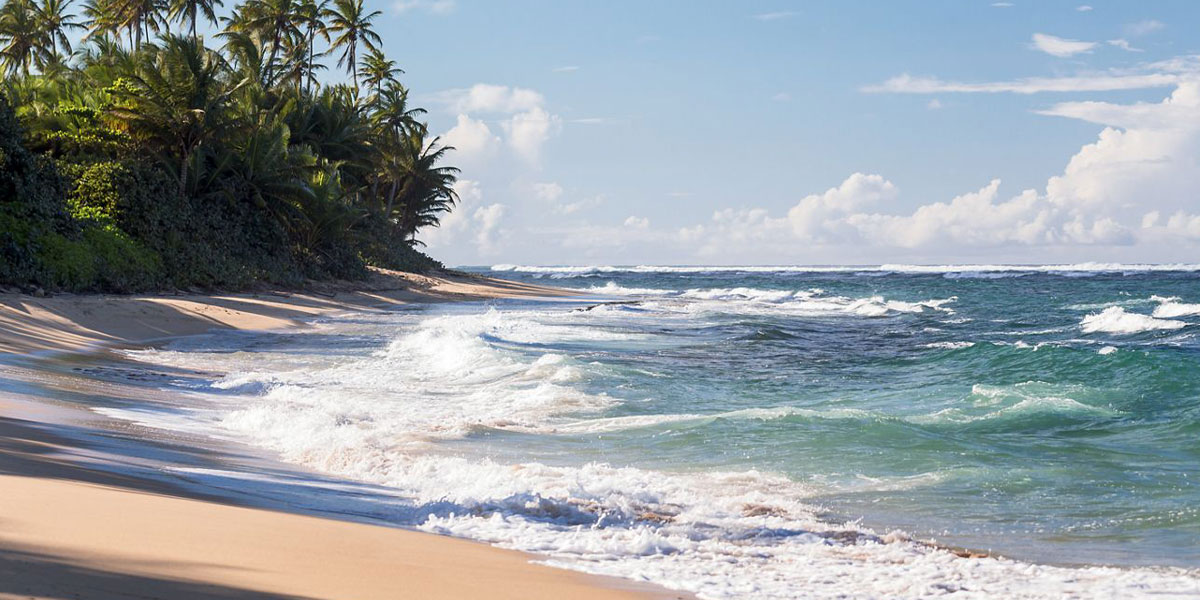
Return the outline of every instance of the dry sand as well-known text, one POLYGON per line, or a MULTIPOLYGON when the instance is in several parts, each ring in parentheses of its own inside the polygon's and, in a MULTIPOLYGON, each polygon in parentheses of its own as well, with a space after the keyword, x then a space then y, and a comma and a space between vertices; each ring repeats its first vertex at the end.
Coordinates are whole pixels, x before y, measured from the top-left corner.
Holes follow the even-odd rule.
MULTIPOLYGON (((60 296, 48 298, 0 294, 0 599, 58 598, 184 598, 548 599, 683 598, 687 595, 532 564, 530 555, 431 534, 270 509, 240 506, 230 499, 158 478, 139 476, 133 465, 140 452, 168 462, 185 455, 204 461, 206 449, 178 445, 172 447, 107 432, 58 403, 45 385, 56 377, 34 366, 14 366, 12 358, 33 351, 75 350, 102 344, 131 344, 158 338, 199 333, 218 327, 261 329, 296 325, 300 319, 331 312, 374 308, 396 303, 560 294, 564 291, 467 276, 426 277, 379 271, 368 285, 331 286, 306 293, 163 296, 60 296)), ((75 388, 69 394, 95 393, 75 388)))
POLYGON ((223 294, 140 295, 61 295, 45 298, 13 294, 0 294, 0 354, 52 350, 77 350, 99 344, 126 344, 207 332, 215 328, 270 329, 299 325, 299 320, 333 312, 379 308, 404 303, 519 297, 562 296, 570 293, 556 288, 537 286, 466 274, 420 275, 375 269, 368 281, 331 284, 315 284, 308 291, 223 294))

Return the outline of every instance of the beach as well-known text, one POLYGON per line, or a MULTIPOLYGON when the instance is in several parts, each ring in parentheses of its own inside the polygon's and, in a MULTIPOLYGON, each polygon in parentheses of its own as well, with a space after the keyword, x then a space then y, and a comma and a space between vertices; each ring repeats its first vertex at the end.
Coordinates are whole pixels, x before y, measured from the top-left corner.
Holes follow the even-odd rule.
MULTIPOLYGON (((451 275, 432 277, 378 272, 368 284, 328 285, 308 292, 275 291, 246 294, 36 297, 10 294, 0 296, 0 377, 4 381, 0 404, 0 598, 585 598, 677 598, 660 589, 531 564, 538 557, 465 540, 360 522, 345 515, 296 508, 285 499, 203 486, 169 472, 180 464, 212 466, 238 458, 195 438, 148 436, 142 429, 78 408, 72 396, 141 399, 144 389, 95 380, 70 369, 44 368, 45 363, 83 368, 91 359, 80 351, 102 352, 109 347, 135 348, 155 340, 204 333, 215 328, 301 328, 303 319, 350 311, 368 311, 410 303, 562 294, 560 290, 472 276, 451 275)), ((151 400, 170 403, 166 395, 151 400)))
POLYGON ((698 598, 703 600, 889 598, 1191 598, 1200 593, 1194 477, 1195 327, 1200 326, 1199 266, 1080 264, 1055 266, 661 267, 496 265, 429 277, 380 272, 366 284, 334 283, 303 291, 208 295, 4 297, 0 318, 9 352, 0 364, 4 416, 0 469, 4 592, 12 597, 177 597, 698 598))

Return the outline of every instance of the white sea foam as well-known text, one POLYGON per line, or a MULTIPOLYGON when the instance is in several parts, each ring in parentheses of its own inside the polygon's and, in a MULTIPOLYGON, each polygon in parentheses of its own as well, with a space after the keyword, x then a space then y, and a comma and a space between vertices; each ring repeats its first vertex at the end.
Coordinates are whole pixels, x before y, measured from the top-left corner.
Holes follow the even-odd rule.
POLYGON ((1183 303, 1180 298, 1174 297, 1167 297, 1153 296, 1151 300, 1159 302, 1153 313, 1153 317, 1164 318, 1174 318, 1192 316, 1200 316, 1200 303, 1183 303))
MULTIPOLYGON (((1085 405, 1045 386, 976 387, 971 398, 981 403, 972 410, 902 417, 852 408, 759 407, 712 414, 604 415, 621 400, 585 390, 597 366, 543 348, 548 343, 588 340, 600 343, 628 334, 610 327, 605 314, 575 313, 570 321, 548 313, 490 311, 402 320, 393 328, 395 339, 375 353, 300 360, 285 353, 264 355, 273 365, 231 359, 229 353, 146 353, 141 360, 165 359, 203 369, 222 365, 235 370, 214 385, 209 413, 185 412, 160 421, 144 410, 123 415, 146 423, 178 428, 174 418, 204 418, 243 440, 277 452, 283 459, 332 474, 389 488, 388 502, 369 511, 371 517, 539 553, 556 566, 647 581, 691 592, 704 599, 755 599, 875 597, 918 598, 949 594, 962 598, 1187 597, 1200 589, 1194 575, 1168 570, 1051 567, 1006 560, 968 560, 897 534, 880 535, 855 523, 828 523, 808 501, 821 487, 760 471, 691 473, 667 472, 597 463, 568 466, 534 462, 514 463, 451 450, 444 442, 487 431, 588 436, 623 430, 717 420, 842 419, 896 421, 939 427, 1057 413, 1104 415, 1107 409, 1085 405)), ((888 300, 830 297, 816 291, 755 298, 756 291, 706 290, 691 298, 655 300, 661 302, 762 304, 768 306, 820 302, 824 311, 845 312, 864 306, 897 312, 935 310, 945 301, 888 306, 888 300)), ((926 484, 935 474, 906 481, 866 481, 882 490, 926 484)), ((314 495, 329 494, 333 503, 358 491, 313 487, 314 495)))
POLYGON ((1148 315, 1127 312, 1124 308, 1117 306, 1112 306, 1099 313, 1089 314, 1082 319, 1080 325, 1082 331, 1086 333, 1094 333, 1099 332, 1121 334, 1130 334, 1158 330, 1173 330, 1185 327, 1187 323, 1183 321, 1157 318, 1148 315))
POLYGON ((593 293, 649 298, 643 306, 668 312, 754 314, 789 314, 813 316, 844 315, 879 317, 900 313, 919 313, 930 310, 954 314, 947 305, 956 301, 957 297, 911 302, 887 299, 879 295, 861 298, 828 295, 821 289, 799 290, 781 290, 744 287, 734 288, 697 288, 682 290, 674 290, 647 288, 627 288, 608 281, 607 285, 588 288, 593 293))
POLYGON ((1188 272, 1200 271, 1200 264, 1192 263, 1157 264, 1090 263, 1042 265, 1015 265, 993 264, 967 265, 917 265, 891 264, 868 266, 663 266, 649 265, 627 266, 600 265, 584 266, 552 266, 497 264, 491 267, 492 271, 527 273, 555 278, 586 277, 615 273, 887 273, 910 274, 941 274, 953 276, 987 276, 1043 273, 1073 276, 1107 273, 1188 272))
POLYGON ((1105 346, 1098 350, 1098 354, 1103 355, 1108 355, 1116 352, 1119 350, 1113 346, 1105 346))

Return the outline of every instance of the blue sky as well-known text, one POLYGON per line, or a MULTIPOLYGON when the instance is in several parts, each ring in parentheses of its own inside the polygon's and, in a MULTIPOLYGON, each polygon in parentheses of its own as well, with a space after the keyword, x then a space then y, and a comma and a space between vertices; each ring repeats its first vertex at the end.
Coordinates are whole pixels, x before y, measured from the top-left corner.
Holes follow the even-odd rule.
POLYGON ((441 230, 424 233, 433 254, 451 264, 534 263, 661 263, 814 264, 912 262, 1196 261, 1200 228, 1196 151, 1200 142, 1200 38, 1200 4, 1192 2, 778 2, 622 2, 402 0, 377 4, 385 49, 407 72, 403 79, 430 114, 431 129, 459 148, 452 161, 462 167, 462 207, 441 230))

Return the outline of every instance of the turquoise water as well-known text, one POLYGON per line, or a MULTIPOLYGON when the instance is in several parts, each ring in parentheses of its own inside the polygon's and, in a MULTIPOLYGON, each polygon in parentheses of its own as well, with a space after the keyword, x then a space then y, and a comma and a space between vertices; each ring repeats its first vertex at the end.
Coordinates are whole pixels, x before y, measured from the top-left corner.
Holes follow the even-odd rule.
MULTIPOLYGON (((372 492, 314 491, 308 501, 330 510, 538 553, 555 565, 654 582, 708 599, 921 598, 954 592, 960 598, 1200 598, 1200 274, 1200 266, 1076 266, 1057 268, 564 268, 496 266, 475 271, 580 290, 580 298, 442 304, 327 317, 298 332, 219 332, 125 355, 156 370, 197 374, 166 386, 180 398, 177 405, 98 410, 109 416, 254 445, 308 469, 374 486, 372 492), (1007 560, 962 559, 929 542, 991 552, 1007 560)), ((261 473, 221 475, 255 482, 261 473)))
MULTIPOLYGON (((608 434, 590 451, 607 460, 659 468, 758 469, 780 473, 823 489, 814 498, 831 513, 885 529, 894 527, 949 543, 1045 562, 1200 566, 1200 304, 1200 275, 1194 272, 941 273, 835 272, 605 272, 549 269, 540 272, 502 271, 502 276, 646 300, 612 307, 627 317, 610 325, 619 331, 649 334, 646 341, 554 345, 554 349, 604 365, 603 375, 588 382, 593 391, 613 390, 626 401, 608 416, 726 413, 746 409, 776 410, 760 418, 727 418, 662 424, 608 434), (837 301, 872 298, 913 303, 952 299, 932 309, 836 309, 837 301), (1080 323, 1107 310, 1111 322, 1092 331, 1080 323)), ((543 460, 569 453, 578 440, 557 438, 520 446, 543 460)))

